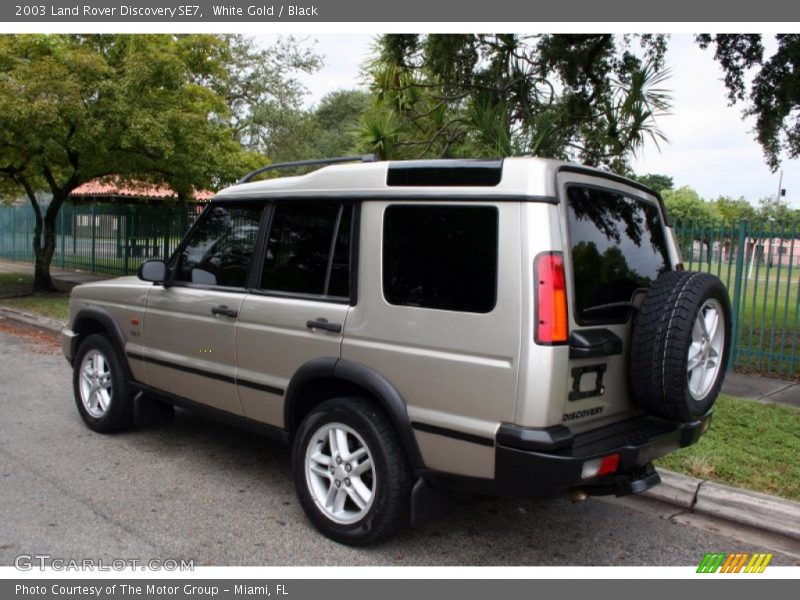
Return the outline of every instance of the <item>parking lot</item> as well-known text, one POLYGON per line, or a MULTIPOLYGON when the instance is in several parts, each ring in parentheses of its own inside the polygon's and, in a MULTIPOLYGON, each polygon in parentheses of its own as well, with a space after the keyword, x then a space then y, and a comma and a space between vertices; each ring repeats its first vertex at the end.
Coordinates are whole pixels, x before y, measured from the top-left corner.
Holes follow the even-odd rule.
MULTIPOLYGON (((627 501, 593 499, 573 505, 566 500, 530 501, 460 498, 452 516, 417 530, 407 530, 385 544, 361 550, 341 546, 317 534, 306 520, 296 500, 291 480, 288 450, 270 440, 180 411, 172 424, 145 426, 129 433, 107 436, 93 433, 83 426, 73 404, 70 369, 50 334, 32 336, 0 320, 0 504, 0 565, 11 565, 19 554, 45 553, 65 559, 193 559, 196 565, 696 565, 707 551, 776 551, 762 539, 732 539, 720 533, 665 518, 663 512, 627 501)), ((777 552, 771 564, 799 564, 797 554, 777 552)))

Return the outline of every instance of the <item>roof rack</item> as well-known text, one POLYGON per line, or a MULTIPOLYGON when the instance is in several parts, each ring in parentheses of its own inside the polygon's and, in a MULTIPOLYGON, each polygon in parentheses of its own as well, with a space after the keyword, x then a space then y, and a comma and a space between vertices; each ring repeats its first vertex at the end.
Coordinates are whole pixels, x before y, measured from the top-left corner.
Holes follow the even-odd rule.
POLYGON ((314 159, 273 164, 262 167, 247 174, 235 183, 239 184, 246 183, 252 180, 255 176, 268 171, 287 168, 332 164, 350 162, 374 162, 378 160, 377 154, 366 154, 357 156, 327 158, 321 159, 314 159))

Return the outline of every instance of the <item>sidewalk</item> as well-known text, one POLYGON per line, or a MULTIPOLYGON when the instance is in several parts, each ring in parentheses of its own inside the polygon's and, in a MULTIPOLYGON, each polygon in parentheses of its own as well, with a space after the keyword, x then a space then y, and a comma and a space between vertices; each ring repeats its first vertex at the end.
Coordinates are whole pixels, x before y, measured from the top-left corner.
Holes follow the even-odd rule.
POLYGON ((800 383, 797 379, 792 381, 735 372, 727 372, 721 393, 728 395, 764 403, 770 403, 787 405, 800 409, 800 383))
MULTIPOLYGON (((54 280, 73 285, 110 278, 112 275, 106 275, 90 273, 77 270, 65 270, 52 267, 50 270, 51 276, 54 280)), ((16 262, 0 259, 0 273, 19 273, 32 275, 34 271, 33 265, 29 263, 16 262)))

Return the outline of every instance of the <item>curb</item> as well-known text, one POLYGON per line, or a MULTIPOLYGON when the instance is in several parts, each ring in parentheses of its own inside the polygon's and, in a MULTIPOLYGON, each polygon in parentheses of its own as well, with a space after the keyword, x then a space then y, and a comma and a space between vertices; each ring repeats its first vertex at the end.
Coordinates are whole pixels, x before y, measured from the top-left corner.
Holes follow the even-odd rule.
POLYGON ((3 317, 36 327, 57 333, 59 333, 66 324, 62 321, 6 307, 0 306, 0 317, 3 317))
POLYGON ((646 491, 641 495, 663 502, 677 506, 691 512, 710 516, 800 540, 800 503, 768 495, 732 487, 659 469, 663 484, 646 491))

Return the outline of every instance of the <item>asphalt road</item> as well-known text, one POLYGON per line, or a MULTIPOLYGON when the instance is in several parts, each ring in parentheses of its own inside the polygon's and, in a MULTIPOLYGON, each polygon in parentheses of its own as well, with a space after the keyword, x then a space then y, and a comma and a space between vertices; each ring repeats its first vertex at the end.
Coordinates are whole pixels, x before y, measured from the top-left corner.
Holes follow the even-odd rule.
MULTIPOLYGON (((194 559, 196 565, 696 565, 707 551, 772 551, 764 539, 735 539, 665 517, 658 511, 627 502, 593 499, 573 505, 566 500, 530 501, 461 498, 452 516, 417 530, 407 530, 388 542, 365 550, 343 547, 320 536, 307 522, 294 496, 287 449, 264 438, 179 411, 174 422, 109 436, 92 433, 82 424, 74 405, 69 367, 52 340, 15 334, 0 319, 0 565, 11 565, 17 555, 43 553, 62 558, 194 559)), ((771 564, 798 564, 797 555, 778 553, 771 564)))

